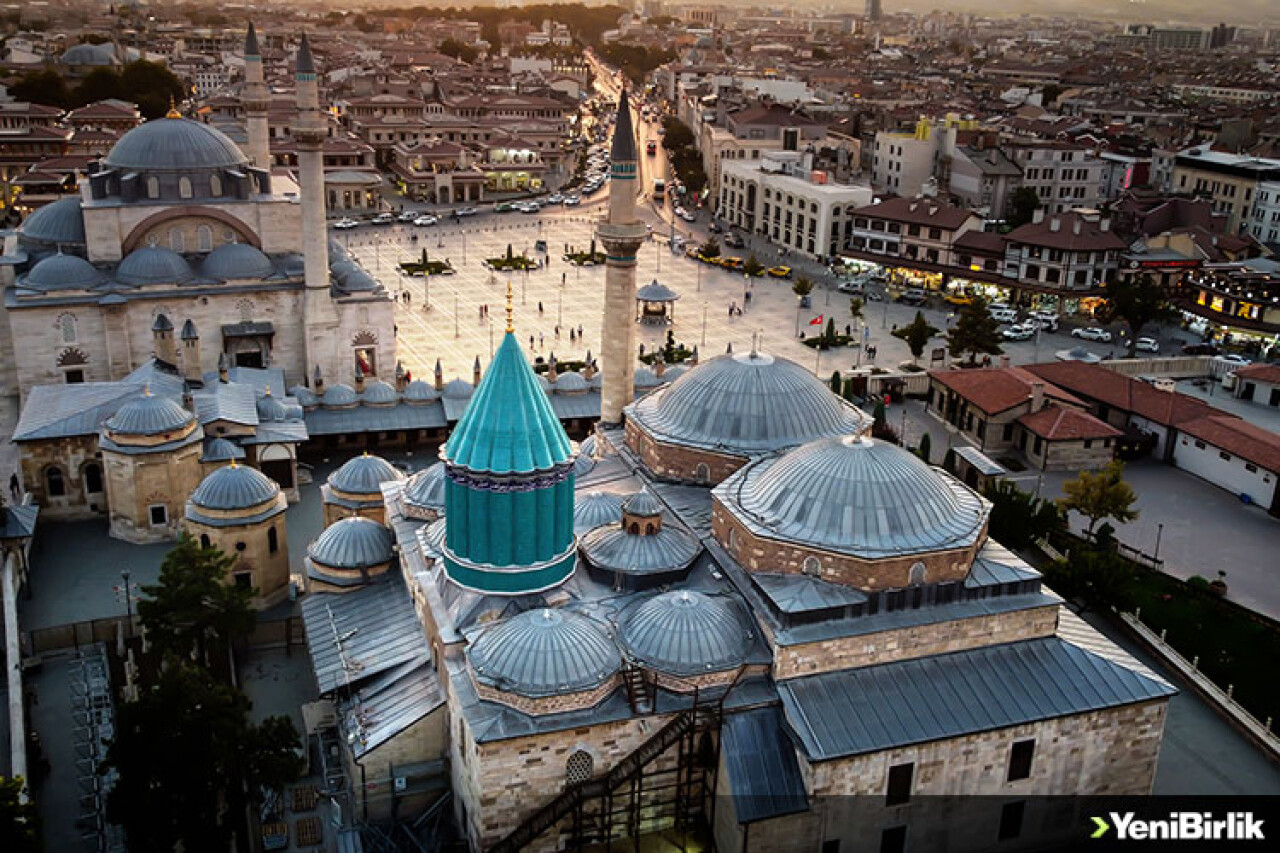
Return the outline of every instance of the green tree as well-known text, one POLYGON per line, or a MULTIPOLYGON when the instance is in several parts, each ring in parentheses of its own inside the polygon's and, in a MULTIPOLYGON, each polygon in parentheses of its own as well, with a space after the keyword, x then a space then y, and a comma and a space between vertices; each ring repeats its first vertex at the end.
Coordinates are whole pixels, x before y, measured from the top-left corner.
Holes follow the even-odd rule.
POLYGON ((830 347, 835 345, 836 341, 836 333, 834 317, 828 317, 826 326, 824 330, 822 343, 824 347, 830 347))
POLYGON ((124 97, 136 103, 143 117, 147 119, 158 118, 166 114, 172 102, 180 102, 188 95, 182 81, 164 65, 144 60, 136 60, 125 65, 121 75, 124 97))
POLYGON ((982 493, 992 504, 989 526, 990 536, 1008 547, 1017 550, 1027 548, 1037 540, 1045 538, 1063 527, 1062 514, 1053 501, 1036 498, 1020 489, 1011 480, 990 480, 982 493))
POLYGON ((714 236, 709 236, 706 242, 699 247, 698 253, 704 257, 709 258, 714 258, 719 257, 721 250, 719 243, 714 236))
POLYGON ((140 587, 146 597, 138 602, 138 614, 152 644, 162 653, 178 659, 193 659, 200 662, 221 661, 230 647, 249 636, 257 617, 249 604, 256 591, 229 584, 230 572, 237 559, 211 547, 202 547, 190 533, 184 533, 179 542, 164 558, 158 584, 140 587))
POLYGON ((1077 477, 1062 484, 1065 496, 1056 502, 1063 511, 1074 511, 1088 519, 1087 533, 1092 536, 1099 521, 1110 518, 1123 523, 1135 520, 1140 512, 1132 507, 1138 496, 1123 479, 1123 463, 1119 460, 1114 460, 1099 472, 1081 471, 1077 477))
POLYGON ((744 263, 743 270, 746 275, 754 277, 761 275, 765 268, 754 253, 751 253, 744 263))
POLYGON ((1144 327, 1155 321, 1172 317, 1175 313, 1169 304, 1166 291, 1149 275, 1144 273, 1135 277, 1128 277, 1106 284, 1104 302, 1096 312, 1098 319, 1105 323, 1120 321, 1125 323, 1129 333, 1128 353, 1131 358, 1135 353, 1137 339, 1144 327))
POLYGON ((9 93, 16 100, 67 108, 72 102, 71 93, 63 77, 51 69, 26 74, 11 86, 9 93))
POLYGON ((842 392, 843 382, 840 372, 838 370, 833 372, 829 382, 829 387, 831 388, 832 392, 838 395, 842 392))
POLYGON ((858 297, 851 297, 849 304, 849 312, 851 317, 854 322, 853 325, 856 330, 864 318, 865 308, 865 303, 863 299, 858 297))
POLYGON ((873 410, 873 424, 879 427, 887 426, 887 416, 886 407, 883 398, 877 398, 873 410))
POLYGON ((1069 600, 1084 601, 1081 613, 1090 605, 1109 607, 1113 606, 1122 611, 1131 610, 1133 605, 1132 586, 1134 572, 1131 564, 1111 548, 1099 549, 1079 548, 1073 550, 1069 557, 1050 564, 1045 571, 1045 579, 1054 590, 1069 600))
POLYGON ((893 331, 891 334, 907 343, 914 361, 919 361, 929 340, 941 331, 927 322, 921 311, 917 310, 915 317, 911 323, 893 331))
POLYGON ((801 276, 793 282, 792 287, 793 292, 800 298, 807 296, 812 292, 814 285, 811 280, 804 276, 801 276))
POLYGON ((831 59, 830 53, 824 48, 816 46, 812 48, 811 53, 812 58, 816 61, 825 61, 831 59))
POLYGON ((207 672, 187 662, 171 661, 154 686, 144 689, 136 700, 119 707, 115 736, 108 748, 103 768, 119 773, 107 801, 107 819, 124 827, 132 851, 225 851, 246 807, 246 791, 256 793, 263 784, 283 785, 297 778, 303 766, 294 751, 300 741, 290 719, 276 716, 255 727, 248 722, 249 700, 239 690, 217 681, 207 672))
POLYGON ((1002 338, 998 323, 988 312, 985 301, 975 297, 971 303, 961 307, 955 322, 947 334, 948 349, 953 357, 961 357, 967 353, 971 365, 975 364, 978 354, 997 355, 1003 352, 1000 343, 1002 338))
POLYGON ((662 124, 663 130, 663 147, 669 151, 696 145, 692 131, 684 122, 672 115, 663 116, 662 124))
POLYGON ((0 776, 0 847, 8 853, 40 853, 43 849, 41 839, 41 822, 37 805, 33 800, 22 801, 22 794, 27 784, 22 777, 11 778, 0 776))
POLYGON ((922 434, 917 450, 917 455, 927 464, 931 464, 931 439, 930 435, 927 431, 922 434))
POLYGON ((126 95, 121 76, 112 68, 96 68, 87 75, 76 88, 73 97, 76 104, 83 105, 109 99, 124 99, 126 95))
POLYGON ((441 54, 457 59, 468 64, 474 63, 478 56, 478 51, 474 48, 461 42, 458 39, 448 38, 441 43, 438 50, 441 54))
POLYGON ((1006 224, 1011 229, 1019 227, 1032 221, 1036 210, 1041 207, 1040 197, 1034 188, 1028 187, 1020 187, 1011 194, 1008 204, 1008 214, 1006 218, 1006 224))

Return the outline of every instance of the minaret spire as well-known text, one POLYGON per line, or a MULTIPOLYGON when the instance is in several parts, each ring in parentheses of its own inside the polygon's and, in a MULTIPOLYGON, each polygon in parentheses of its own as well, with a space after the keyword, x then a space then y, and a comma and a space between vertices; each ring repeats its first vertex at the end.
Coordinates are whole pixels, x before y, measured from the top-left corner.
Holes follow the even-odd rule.
POLYGON ((648 233, 636 214, 636 205, 638 166, 634 131, 628 92, 624 89, 620 96, 611 149, 611 179, 608 218, 597 225, 597 234, 607 253, 603 331, 603 370, 601 422, 615 425, 622 421, 623 410, 634 399, 635 328, 632 313, 634 309, 636 284, 636 253, 648 233))
POLYGON ((513 319, 513 293, 511 281, 508 279, 506 291, 506 323, 505 332, 509 334, 515 331, 513 319))
POLYGON ((250 22, 246 35, 244 48, 245 70, 245 82, 241 99, 245 111, 248 141, 248 153, 255 166, 262 169, 270 169, 269 137, 268 122, 269 93, 265 84, 262 58, 254 25, 250 22))

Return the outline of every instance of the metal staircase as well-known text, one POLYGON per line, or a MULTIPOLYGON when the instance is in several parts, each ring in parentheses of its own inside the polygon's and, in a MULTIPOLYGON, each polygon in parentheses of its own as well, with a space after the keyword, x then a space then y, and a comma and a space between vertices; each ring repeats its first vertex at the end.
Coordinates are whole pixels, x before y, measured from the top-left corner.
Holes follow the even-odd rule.
MULTIPOLYGON (((516 853, 542 835, 569 818, 560 849, 579 849, 591 845, 612 846, 613 842, 671 826, 687 833, 708 805, 714 805, 715 773, 719 763, 719 734, 724 702, 733 685, 716 699, 709 699, 695 686, 692 705, 676 714, 661 729, 601 776, 568 786, 563 792, 527 817, 522 824, 491 848, 492 853, 516 853), (655 767, 653 763, 673 747, 679 748, 675 767, 655 767)), ((656 687, 650 674, 629 664, 622 674, 632 708, 639 713, 651 713, 656 706, 656 687)))

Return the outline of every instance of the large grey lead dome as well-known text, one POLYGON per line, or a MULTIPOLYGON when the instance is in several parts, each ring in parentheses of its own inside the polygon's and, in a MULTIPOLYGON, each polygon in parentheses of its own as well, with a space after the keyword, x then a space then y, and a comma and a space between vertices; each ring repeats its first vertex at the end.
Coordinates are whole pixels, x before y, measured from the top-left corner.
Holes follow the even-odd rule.
POLYGON ((222 168, 233 168, 248 165, 249 159, 229 137, 209 125, 187 119, 166 117, 151 120, 129 131, 117 141, 104 160, 106 166, 124 170, 137 170, 149 173, 164 171, 191 171, 202 172, 222 168))
POLYGON ((110 432, 138 436, 151 436, 182 431, 195 420, 195 415, 171 398, 152 395, 148 392, 124 405, 104 424, 110 432))
POLYGON ((600 686, 621 668, 621 655, 603 627, 588 617, 568 611, 547 608, 525 612, 484 631, 467 650, 477 680, 498 690, 533 698, 585 691, 600 686))
POLYGON ((21 225, 20 232, 22 237, 29 240, 52 244, 82 245, 86 242, 83 215, 80 205, 80 197, 76 195, 54 201, 32 212, 21 225))
POLYGON ((640 399, 628 408, 628 413, 646 433, 663 442, 741 455, 753 455, 796 446, 820 437, 858 434, 870 426, 867 416, 838 397, 808 371, 789 360, 757 352, 745 354, 724 354, 697 366, 671 384, 640 399))
POLYGON ((201 266, 201 270, 204 276, 225 281, 232 280, 260 280, 272 274, 274 267, 269 258, 257 248, 247 243, 228 243, 215 248, 205 259, 201 266))
POLYGON ((352 571, 371 568, 385 564, 393 559, 395 541, 392 532, 376 521, 358 516, 352 516, 337 521, 326 528, 308 549, 308 555, 313 562, 329 568, 352 571))
POLYGON ((365 453, 351 459, 329 476, 328 485, 345 493, 363 495, 381 495, 380 485, 384 482, 404 479, 404 474, 381 457, 365 453))
POLYGON ((23 283, 26 287, 47 292, 57 290, 88 290, 104 282, 104 275, 86 260, 76 255, 54 254, 38 262, 27 275, 23 283))
POLYGON ((915 455, 895 445, 875 439, 848 437, 817 440, 787 454, 751 462, 716 488, 714 494, 728 510, 761 535, 867 558, 880 558, 973 546, 983 532, 990 507, 980 496, 944 472, 927 465, 915 455))
POLYGON ((259 506, 275 499, 279 493, 279 487, 274 481, 254 468, 234 464, 216 469, 203 479, 190 498, 192 504, 202 509, 227 511, 242 510, 259 506))
POLYGON ((655 670, 678 676, 688 676, 734 668, 743 664, 753 639, 750 628, 737 606, 725 598, 714 598, 697 591, 677 590, 654 596, 626 610, 620 622, 619 639, 628 656, 655 670))

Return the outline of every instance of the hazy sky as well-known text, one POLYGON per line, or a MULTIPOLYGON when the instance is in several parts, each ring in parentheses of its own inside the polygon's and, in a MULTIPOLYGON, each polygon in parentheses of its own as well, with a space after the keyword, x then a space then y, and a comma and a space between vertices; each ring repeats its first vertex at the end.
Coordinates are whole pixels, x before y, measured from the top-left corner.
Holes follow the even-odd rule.
MULTIPOLYGON (((1203 0, 882 0, 885 11, 902 10, 923 13, 936 9, 1010 15, 1026 13, 1068 17, 1074 15, 1090 18, 1153 22, 1180 21, 1207 24, 1223 21, 1238 26, 1280 25, 1280 0, 1232 0, 1228 2, 1210 3, 1203 0)), ((866 5, 858 0, 842 0, 841 4, 859 8, 866 5)))

